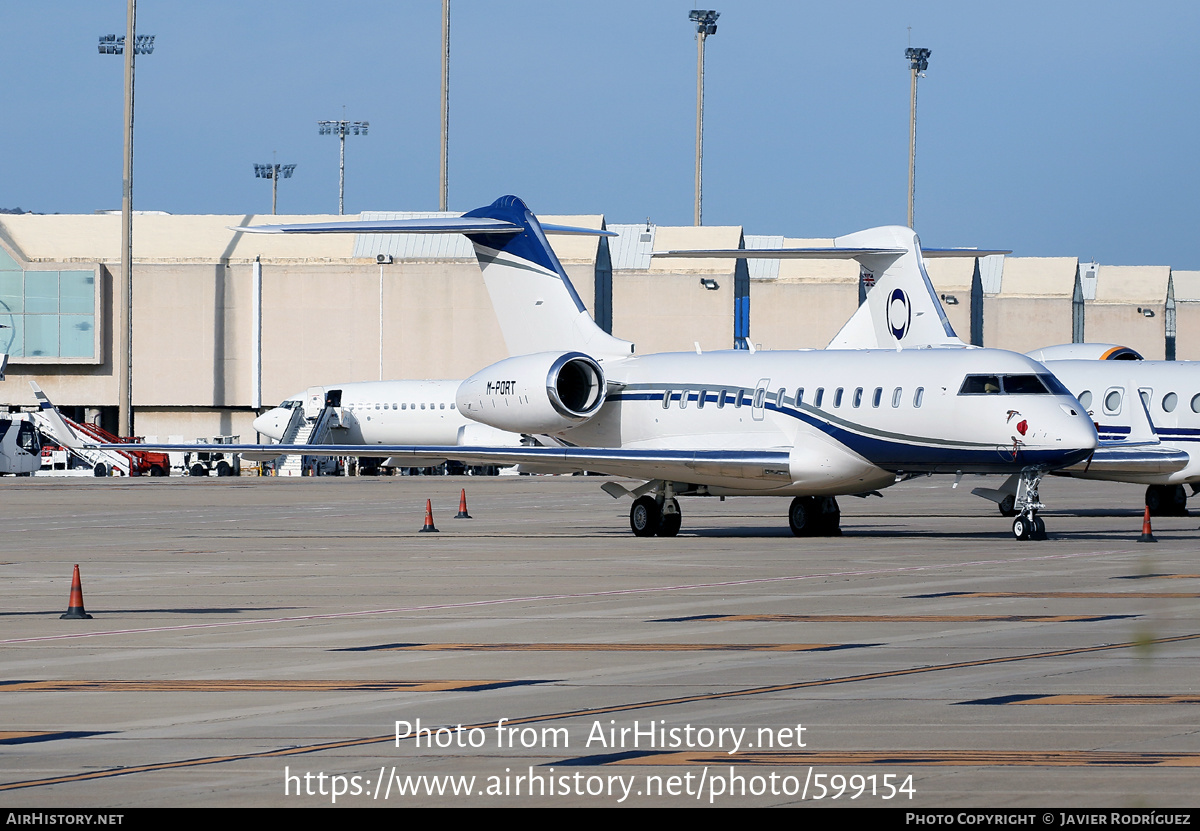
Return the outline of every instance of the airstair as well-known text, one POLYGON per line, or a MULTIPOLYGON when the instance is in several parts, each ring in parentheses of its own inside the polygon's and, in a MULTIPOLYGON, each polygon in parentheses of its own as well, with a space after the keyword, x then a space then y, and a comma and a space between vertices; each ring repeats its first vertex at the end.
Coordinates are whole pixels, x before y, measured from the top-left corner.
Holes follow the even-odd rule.
MULTIPOLYGON (((125 476, 129 476, 131 467, 137 464, 129 452, 84 447, 82 448, 66 448, 68 453, 83 461, 93 469, 97 476, 106 476, 112 471, 116 471, 125 476)), ((82 437, 87 437, 103 443, 114 443, 120 440, 106 431, 85 422, 80 423, 61 416, 64 423, 82 437)), ((52 444, 61 445, 63 440, 58 437, 50 420, 41 411, 35 411, 30 414, 40 433, 47 437, 52 444)))
MULTIPOLYGON (((304 407, 293 409, 291 419, 280 443, 287 445, 309 445, 316 446, 327 443, 331 430, 340 424, 339 408, 327 399, 324 388, 316 387, 309 390, 304 407)), ((277 476, 304 476, 306 470, 320 463, 325 458, 316 453, 286 454, 276 468, 277 476)))

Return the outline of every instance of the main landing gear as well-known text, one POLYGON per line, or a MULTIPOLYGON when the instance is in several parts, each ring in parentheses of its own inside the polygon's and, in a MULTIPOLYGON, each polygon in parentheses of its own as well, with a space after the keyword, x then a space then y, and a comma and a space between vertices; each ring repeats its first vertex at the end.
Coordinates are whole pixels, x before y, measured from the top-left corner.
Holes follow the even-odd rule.
POLYGON ((827 497, 804 496, 794 498, 789 508, 788 516, 790 529, 795 536, 840 536, 840 509, 835 498, 827 497))
POLYGON ((1012 508, 1017 513, 1012 525, 1014 537, 1019 540, 1043 540, 1047 539, 1044 521, 1037 515, 1038 511, 1045 507, 1040 501, 1038 489, 1044 470, 1026 470, 1021 472, 1012 508))
POLYGON ((657 489, 655 495, 645 494, 635 499, 630 509, 630 526, 635 535, 641 537, 659 536, 664 537, 672 537, 677 535, 681 527, 682 516, 677 499, 675 499, 670 483, 665 483, 657 489))
POLYGON ((1147 487, 1145 495, 1145 504, 1149 509, 1152 516, 1187 516, 1187 494, 1185 488, 1181 485, 1152 485, 1147 487))

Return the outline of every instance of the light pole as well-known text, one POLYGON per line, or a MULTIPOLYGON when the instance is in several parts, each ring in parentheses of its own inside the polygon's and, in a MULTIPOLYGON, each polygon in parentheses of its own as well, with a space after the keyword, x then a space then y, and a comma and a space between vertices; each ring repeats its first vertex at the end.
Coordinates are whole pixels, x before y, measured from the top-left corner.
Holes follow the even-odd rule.
POLYGON ((118 318, 116 327, 120 348, 114 348, 113 358, 118 379, 118 433, 123 436, 133 436, 132 403, 132 277, 133 243, 132 212, 135 56, 139 54, 152 54, 154 46, 154 36, 136 35, 136 0, 128 0, 127 13, 127 31, 125 36, 109 35, 99 37, 99 54, 125 55, 124 86, 124 121, 125 125, 122 185, 122 219, 121 278, 114 300, 118 318), (126 49, 126 44, 132 44, 132 48, 126 49))
POLYGON ((918 76, 923 76, 924 71, 928 68, 928 60, 931 54, 931 50, 924 48, 914 48, 910 47, 906 49, 905 56, 910 62, 911 80, 910 135, 909 169, 908 184, 908 202, 907 223, 909 228, 914 227, 915 179, 917 90, 918 76))
POLYGON ((696 151, 694 225, 698 226, 702 224, 702 178, 703 132, 704 80, 704 50, 706 37, 716 33, 717 27, 716 22, 721 14, 714 10, 691 10, 688 19, 696 24, 698 50, 697 79, 696 151))
POLYGON ((439 211, 444 212, 448 210, 448 139, 449 117, 449 71, 450 49, 450 0, 442 0, 442 71, 441 94, 441 137, 439 211))
POLYGON ((277 183, 280 178, 292 178, 296 164, 287 164, 283 165, 276 163, 271 164, 254 164, 256 178, 272 179, 272 215, 277 214, 277 183))
POLYGON ((335 135, 339 137, 340 145, 339 184, 339 215, 344 214, 344 172, 345 138, 349 134, 366 136, 368 132, 369 122, 352 122, 345 120, 318 121, 319 135, 335 135))

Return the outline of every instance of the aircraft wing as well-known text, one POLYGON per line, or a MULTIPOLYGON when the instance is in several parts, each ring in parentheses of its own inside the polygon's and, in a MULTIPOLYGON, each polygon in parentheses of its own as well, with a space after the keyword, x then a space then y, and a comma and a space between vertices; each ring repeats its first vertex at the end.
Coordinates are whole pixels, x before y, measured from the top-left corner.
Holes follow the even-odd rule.
POLYGON ((1064 474, 1083 474, 1113 476, 1124 474, 1135 476, 1169 475, 1183 469, 1189 464, 1190 458, 1186 451, 1158 444, 1119 442, 1109 442, 1101 445, 1088 459, 1056 472, 1064 474))
POLYGON ((83 447, 110 448, 128 451, 237 453, 260 458, 273 458, 283 455, 340 456, 425 460, 413 462, 416 467, 432 459, 450 459, 469 464, 530 465, 565 471, 591 471, 642 479, 668 479, 687 482, 700 475, 708 482, 714 479, 737 480, 758 480, 765 486, 790 484, 789 450, 659 450, 564 447, 510 447, 379 445, 354 445, 170 444, 122 443, 118 445, 83 443, 83 447))

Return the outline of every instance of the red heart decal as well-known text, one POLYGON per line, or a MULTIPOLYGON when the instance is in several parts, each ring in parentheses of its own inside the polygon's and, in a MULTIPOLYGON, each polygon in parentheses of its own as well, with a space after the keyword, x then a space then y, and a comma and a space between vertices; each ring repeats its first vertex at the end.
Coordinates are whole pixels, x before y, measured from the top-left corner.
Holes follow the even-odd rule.
POLYGON ((1016 426, 1016 428, 1023 437, 1026 433, 1028 428, 1028 424, 1027 420, 1021 420, 1016 426))

